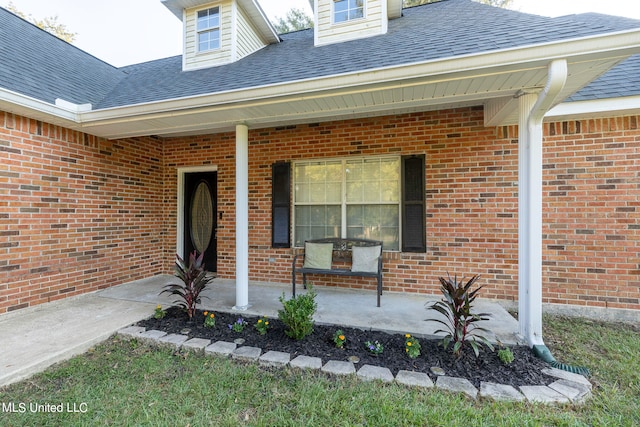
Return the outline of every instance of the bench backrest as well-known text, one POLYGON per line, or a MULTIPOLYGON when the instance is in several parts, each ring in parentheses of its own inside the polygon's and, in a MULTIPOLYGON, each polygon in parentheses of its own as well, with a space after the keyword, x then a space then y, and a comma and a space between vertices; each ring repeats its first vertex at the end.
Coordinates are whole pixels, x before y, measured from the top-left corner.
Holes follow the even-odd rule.
POLYGON ((355 246, 363 247, 380 246, 382 249, 383 243, 382 241, 354 238, 323 238, 319 239, 308 240, 305 242, 314 243, 333 243, 333 260, 336 261, 347 262, 351 261, 351 248, 355 246))

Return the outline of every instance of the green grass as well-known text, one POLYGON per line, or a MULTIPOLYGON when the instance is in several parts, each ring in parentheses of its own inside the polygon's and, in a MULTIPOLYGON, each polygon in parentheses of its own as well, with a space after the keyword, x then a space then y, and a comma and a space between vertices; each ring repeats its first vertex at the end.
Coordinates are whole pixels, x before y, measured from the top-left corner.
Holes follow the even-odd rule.
POLYGON ((289 369, 263 369, 254 364, 245 364, 191 354, 185 355, 143 346, 134 341, 109 340, 88 353, 56 366, 28 380, 0 389, 0 403, 26 403, 26 413, 0 413, 0 426, 79 426, 110 425, 133 426, 243 426, 420 426, 640 426, 640 377, 636 360, 640 350, 640 332, 629 326, 555 317, 545 317, 546 341, 557 359, 564 363, 587 365, 593 370, 594 397, 584 405, 543 406, 526 403, 498 403, 486 400, 472 401, 460 395, 444 393, 434 389, 415 389, 393 384, 367 383, 351 378, 328 377, 318 372, 302 372, 289 369), (86 413, 29 413, 29 403, 49 404, 86 404, 86 413))

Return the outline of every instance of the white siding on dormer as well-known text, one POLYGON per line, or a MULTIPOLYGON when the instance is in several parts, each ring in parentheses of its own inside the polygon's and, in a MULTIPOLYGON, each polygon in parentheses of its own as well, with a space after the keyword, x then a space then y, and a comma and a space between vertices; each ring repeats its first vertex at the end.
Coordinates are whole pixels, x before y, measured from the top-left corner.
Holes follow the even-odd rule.
POLYGON ((261 39, 258 32, 252 24, 246 13, 242 7, 238 5, 237 8, 237 19, 236 23, 237 39, 236 50, 238 59, 242 58, 251 54, 267 45, 265 41, 261 39))
POLYGON ((190 70, 228 63, 232 61, 232 49, 233 45, 232 41, 232 22, 233 14, 232 1, 220 1, 207 4, 200 7, 186 10, 185 34, 185 50, 183 60, 183 69, 190 70), (202 52, 198 52, 197 11, 219 6, 220 10, 220 48, 214 50, 202 52))
POLYGON ((356 19, 338 23, 333 23, 333 4, 334 0, 315 0, 314 14, 315 22, 315 46, 320 45, 336 43, 387 33, 387 0, 365 0, 364 18, 356 19))
POLYGON ((263 39, 247 13, 235 0, 217 0, 185 10, 183 19, 184 37, 183 70, 187 71, 227 64, 238 60, 266 46, 268 42, 263 39), (214 50, 199 52, 198 47, 197 18, 198 11, 213 7, 220 7, 220 48, 214 50))

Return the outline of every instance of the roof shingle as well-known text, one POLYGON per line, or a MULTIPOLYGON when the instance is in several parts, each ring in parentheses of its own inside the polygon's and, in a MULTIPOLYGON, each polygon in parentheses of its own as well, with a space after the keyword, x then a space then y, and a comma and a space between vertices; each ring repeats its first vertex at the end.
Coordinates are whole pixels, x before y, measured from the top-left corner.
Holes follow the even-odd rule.
MULTIPOLYGON (((313 30, 307 30, 281 35, 282 42, 267 47, 237 62, 212 68, 182 72, 182 57, 177 56, 129 66, 117 69, 25 22, 0 8, 0 86, 49 102, 59 97, 78 104, 90 102, 97 109, 137 104, 289 82, 447 58, 576 38, 640 27, 640 21, 595 14, 574 15, 551 18, 491 7, 469 0, 443 0, 436 3, 405 9, 401 18, 390 21, 387 34, 364 39, 317 47, 313 46, 313 30)), ((572 100, 614 95, 621 92, 640 93, 640 74, 636 70, 634 83, 629 86, 629 75, 640 66, 640 59, 633 57, 575 95, 572 100)))

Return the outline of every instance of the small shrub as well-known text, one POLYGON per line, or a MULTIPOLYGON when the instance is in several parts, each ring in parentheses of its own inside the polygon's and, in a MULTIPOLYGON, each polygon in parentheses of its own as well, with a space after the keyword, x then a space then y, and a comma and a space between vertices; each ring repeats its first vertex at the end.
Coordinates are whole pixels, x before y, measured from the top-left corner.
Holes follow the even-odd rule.
POLYGON ((377 340, 373 341, 369 341, 365 342, 365 346, 369 352, 373 354, 374 355, 378 355, 383 353, 384 349, 384 347, 382 343, 381 343, 377 340))
POLYGON ((166 315, 166 311, 161 308, 163 307, 159 304, 158 304, 155 309, 154 314, 154 318, 157 319, 161 319, 165 317, 166 315))
POLYGON ((346 338, 343 331, 340 329, 335 332, 335 333, 333 337, 333 343, 334 341, 336 347, 339 348, 343 348, 344 345, 346 341, 346 338))
POLYGON ((471 286, 479 279, 480 275, 474 275, 465 285, 463 278, 459 283, 456 275, 452 281, 450 276, 439 278, 444 299, 433 304, 429 308, 437 311, 446 317, 446 320, 430 319, 432 321, 438 322, 446 326, 447 330, 438 330, 434 333, 446 333, 442 343, 445 349, 453 342, 453 353, 459 357, 463 348, 466 343, 472 348, 477 358, 479 354, 479 346, 484 345, 493 351, 493 346, 482 333, 489 332, 485 328, 478 327, 476 323, 488 319, 489 313, 472 313, 472 304, 481 288, 470 291, 471 286))
POLYGON ((242 332, 245 328, 247 324, 247 322, 241 317, 237 319, 237 321, 232 324, 229 324, 227 327, 235 332, 242 332))
POLYGON ((212 328, 215 327, 216 322, 214 313, 210 313, 206 310, 204 313, 204 319, 205 317, 204 323, 204 327, 208 328, 212 328))
POLYGON ((297 340, 301 340, 312 333, 314 322, 312 318, 317 308, 317 304, 315 301, 315 293, 311 288, 307 293, 296 296, 286 301, 284 293, 279 299, 284 308, 278 311, 278 317, 286 325, 285 334, 288 336, 297 340))
POLYGON ((196 304, 200 304, 200 293, 205 289, 207 285, 213 278, 207 278, 203 263, 204 252, 198 256, 195 250, 189 256, 189 265, 178 255, 176 255, 175 276, 181 279, 182 284, 170 284, 165 287, 161 294, 166 292, 179 297, 175 302, 187 312, 189 320, 192 320, 196 309, 196 304))
POLYGON ((512 363, 515 359, 515 358, 510 348, 506 347, 504 348, 499 350, 498 352, 498 356, 502 363, 506 365, 508 365, 512 363))
POLYGON ((409 334, 405 334, 405 351, 410 358, 414 359, 418 357, 421 353, 421 346, 418 340, 414 337, 409 334))
POLYGON ((270 327, 270 323, 268 319, 265 317, 263 317, 258 320, 254 326, 257 331, 260 335, 265 335, 270 327))

